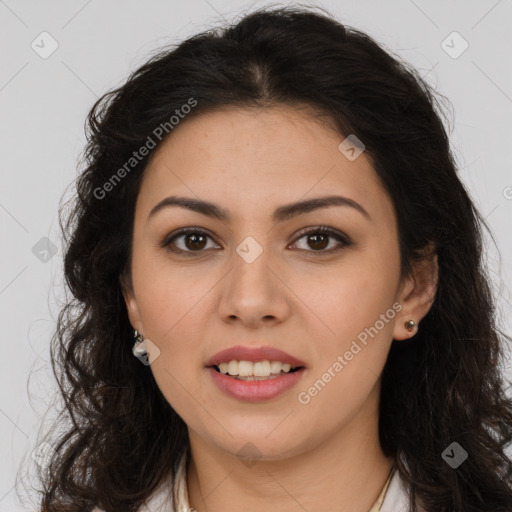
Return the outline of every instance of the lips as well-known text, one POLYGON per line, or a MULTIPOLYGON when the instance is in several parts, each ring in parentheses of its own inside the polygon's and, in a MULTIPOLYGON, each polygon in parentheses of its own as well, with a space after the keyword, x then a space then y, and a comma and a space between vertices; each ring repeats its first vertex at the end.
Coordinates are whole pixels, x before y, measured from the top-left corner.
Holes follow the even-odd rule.
POLYGON ((287 363, 292 366, 305 367, 305 363, 291 355, 281 350, 269 346, 256 348, 239 345, 221 351, 217 353, 206 362, 205 366, 209 367, 216 366, 224 362, 228 362, 232 360, 257 362, 266 360, 273 361, 279 361, 283 363, 287 363))
POLYGON ((284 374, 275 378, 258 381, 248 381, 238 380, 226 375, 219 373, 214 368, 208 368, 208 374, 217 388, 227 396, 238 401, 255 403, 275 399, 289 391, 301 380, 307 370, 303 368, 293 373, 284 374))

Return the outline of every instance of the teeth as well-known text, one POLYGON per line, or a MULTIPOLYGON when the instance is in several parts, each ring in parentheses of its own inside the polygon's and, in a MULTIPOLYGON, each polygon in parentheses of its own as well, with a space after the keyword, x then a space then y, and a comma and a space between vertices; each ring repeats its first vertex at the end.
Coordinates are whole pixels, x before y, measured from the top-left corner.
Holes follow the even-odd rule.
POLYGON ((234 360, 233 360, 228 363, 227 372, 230 375, 238 375, 238 362, 234 360))
POLYGON ((243 360, 239 361, 235 360, 230 360, 232 361, 220 363, 218 367, 221 373, 233 376, 248 377, 268 377, 272 375, 277 375, 282 372, 289 373, 292 368, 291 364, 274 361, 271 362, 267 360, 253 363, 254 362, 243 360))
POLYGON ((269 361, 260 361, 262 362, 258 362, 254 363, 253 375, 262 377, 264 376, 268 376, 272 373, 271 370, 271 365, 269 361))
POLYGON ((238 364, 238 375, 241 376, 245 377, 250 376, 254 376, 255 374, 253 373, 254 367, 254 363, 247 361, 239 361, 238 364))
POLYGON ((272 361, 270 365, 270 370, 272 374, 279 373, 281 370, 281 362, 277 361, 272 361))

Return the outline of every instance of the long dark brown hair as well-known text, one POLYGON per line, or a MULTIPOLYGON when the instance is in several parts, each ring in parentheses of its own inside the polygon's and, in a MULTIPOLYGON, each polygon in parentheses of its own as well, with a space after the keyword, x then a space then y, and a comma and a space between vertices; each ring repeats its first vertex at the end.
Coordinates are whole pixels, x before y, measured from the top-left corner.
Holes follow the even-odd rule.
POLYGON ((510 340, 496 325, 496 308, 484 260, 482 234, 488 228, 458 176, 443 119, 440 97, 416 70, 360 30, 344 26, 323 9, 305 6, 267 7, 243 16, 237 23, 201 33, 154 55, 119 87, 98 100, 87 117, 87 144, 73 202, 63 205, 59 213, 65 243, 64 272, 72 296, 60 313, 51 346, 52 366, 65 406, 50 441, 56 453, 39 477, 43 483, 41 506, 44 512, 82 512, 98 506, 109 512, 135 512, 164 479, 174 478, 178 461, 189 448, 186 426, 161 393, 150 370, 132 355, 133 334, 120 287, 120 276, 130 274, 130 258, 135 202, 148 159, 172 131, 171 115, 178 116, 180 123, 223 106, 259 108, 283 105, 312 107, 345 136, 353 133, 367 146, 365 150, 393 203, 397 214, 402 275, 409 275, 412 263, 431 242, 438 253, 439 281, 436 298, 417 335, 407 342, 394 340, 383 371, 378 433, 384 454, 395 457, 399 473, 411 488, 411 512, 418 497, 428 512, 510 512, 512 508, 512 462, 505 452, 512 439, 512 401, 507 397, 501 369, 505 342, 510 340), (469 454, 467 460, 454 470, 441 454, 455 441, 469 454), (151 137, 156 148, 135 163, 129 160, 151 137))

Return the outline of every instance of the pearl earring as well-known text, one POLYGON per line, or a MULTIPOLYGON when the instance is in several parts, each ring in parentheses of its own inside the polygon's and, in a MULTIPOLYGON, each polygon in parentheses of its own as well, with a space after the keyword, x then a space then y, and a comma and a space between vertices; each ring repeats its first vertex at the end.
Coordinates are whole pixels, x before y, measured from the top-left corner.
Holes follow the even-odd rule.
POLYGON ((417 325, 415 321, 413 320, 409 320, 404 323, 405 328, 410 331, 416 331, 417 329, 417 325))
POLYGON ((132 352, 134 356, 139 358, 147 354, 147 351, 144 343, 144 339, 143 335, 136 330, 134 332, 134 336, 135 342, 132 349, 132 352))

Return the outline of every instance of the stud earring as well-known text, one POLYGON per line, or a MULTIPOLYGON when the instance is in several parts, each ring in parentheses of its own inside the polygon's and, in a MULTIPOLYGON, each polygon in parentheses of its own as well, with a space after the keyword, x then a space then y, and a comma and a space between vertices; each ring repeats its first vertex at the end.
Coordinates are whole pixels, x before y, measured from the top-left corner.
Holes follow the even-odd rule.
POLYGON ((136 330, 134 332, 134 336, 135 342, 132 349, 132 352, 134 356, 139 358, 147 354, 147 351, 144 343, 144 339, 143 335, 136 330))
POLYGON ((414 331, 413 332, 417 330, 417 325, 415 321, 413 320, 409 320, 404 323, 405 328, 410 331, 414 331))

